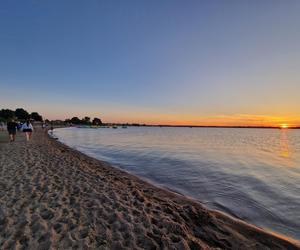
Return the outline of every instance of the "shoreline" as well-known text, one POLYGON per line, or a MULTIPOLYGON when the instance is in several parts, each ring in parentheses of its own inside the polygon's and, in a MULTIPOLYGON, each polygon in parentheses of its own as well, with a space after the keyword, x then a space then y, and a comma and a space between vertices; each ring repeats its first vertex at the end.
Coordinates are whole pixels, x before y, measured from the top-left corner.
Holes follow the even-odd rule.
POLYGON ((191 198, 154 185, 149 182, 109 164, 88 156, 50 137, 45 131, 37 130, 33 136, 33 140, 27 143, 20 137, 14 144, 4 143, 0 144, 0 170, 2 174, 0 178, 0 248, 4 248, 14 244, 19 247, 25 246, 34 248, 43 244, 46 249, 67 248, 134 249, 160 249, 164 248, 187 249, 207 249, 211 248, 232 249, 300 249, 298 241, 267 231, 218 211, 205 208, 202 204, 191 198))
MULTIPOLYGON (((122 173, 125 173, 132 177, 136 178, 139 181, 143 182, 148 185, 152 186, 153 188, 158 189, 167 194, 165 195, 172 195, 176 197, 180 198, 199 205, 206 209, 210 212, 214 213, 218 213, 238 222, 262 231, 291 242, 297 244, 300 249, 300 242, 295 239, 276 232, 269 229, 263 228, 255 225, 250 222, 245 221, 241 219, 236 215, 221 211, 221 210, 209 208, 204 204, 200 201, 196 199, 191 196, 186 195, 170 188, 166 186, 157 184, 148 179, 140 177, 137 175, 119 167, 115 166, 108 162, 95 158, 84 153, 76 149, 69 146, 58 140, 58 138, 52 137, 48 134, 50 140, 53 140, 61 146, 73 151, 76 153, 81 154, 85 157, 98 161, 102 164, 119 171, 122 173)), ((277 128, 275 127, 259 127, 262 128, 277 128)), ((237 127, 227 127, 225 128, 239 128, 237 127)), ((199 126, 202 127, 213 127, 211 126, 199 126)), ((246 126, 241 128, 247 128, 246 126)), ((255 128, 254 126, 249 128, 255 128)))

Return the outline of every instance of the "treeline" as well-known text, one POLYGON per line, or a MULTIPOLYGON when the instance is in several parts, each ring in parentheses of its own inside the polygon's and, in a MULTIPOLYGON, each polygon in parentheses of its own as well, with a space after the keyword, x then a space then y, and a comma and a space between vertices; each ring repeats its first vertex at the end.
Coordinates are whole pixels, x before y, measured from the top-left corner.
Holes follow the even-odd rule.
POLYGON ((42 122, 43 121, 43 117, 37 112, 32 112, 30 113, 22 108, 18 108, 15 110, 5 109, 1 109, 0 112, 0 121, 5 122, 11 119, 16 119, 20 121, 25 121, 29 119, 42 122))
POLYGON ((87 117, 85 117, 81 119, 77 118, 79 117, 74 117, 70 119, 66 119, 65 122, 65 123, 69 124, 82 125, 102 125, 102 123, 101 119, 96 117, 92 120, 90 119, 92 118, 85 116, 87 117))
MULTIPOLYGON (((18 108, 15 110, 5 109, 1 109, 0 112, 0 122, 6 122, 11 119, 14 119, 23 122, 29 119, 36 121, 43 122, 43 117, 37 112, 33 112, 29 113, 29 112, 22 108, 18 108)), ((66 119, 65 121, 57 120, 53 121, 49 121, 47 118, 45 121, 47 123, 56 123, 63 124, 63 123, 67 124, 84 125, 101 125, 103 124, 101 120, 101 119, 96 117, 91 120, 91 118, 87 116, 83 117, 85 118, 79 119, 78 117, 74 117, 70 119, 66 119)))

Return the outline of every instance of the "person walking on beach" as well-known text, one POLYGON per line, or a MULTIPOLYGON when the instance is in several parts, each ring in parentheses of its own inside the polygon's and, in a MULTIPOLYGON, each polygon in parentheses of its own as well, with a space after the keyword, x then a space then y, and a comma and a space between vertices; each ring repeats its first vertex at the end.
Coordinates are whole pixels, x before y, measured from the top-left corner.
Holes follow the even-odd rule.
POLYGON ((7 130, 10 138, 10 142, 16 141, 15 140, 16 136, 17 124, 14 120, 15 119, 12 119, 8 121, 7 126, 7 130))
POLYGON ((33 130, 33 127, 31 123, 30 124, 30 120, 27 120, 22 126, 22 130, 25 134, 26 135, 26 139, 28 142, 31 138, 33 130))
POLYGON ((6 127, 4 122, 1 122, 0 125, 0 130, 3 131, 5 130, 5 126, 6 127))
POLYGON ((50 130, 50 134, 53 135, 53 131, 54 127, 53 128, 53 123, 51 123, 50 130))

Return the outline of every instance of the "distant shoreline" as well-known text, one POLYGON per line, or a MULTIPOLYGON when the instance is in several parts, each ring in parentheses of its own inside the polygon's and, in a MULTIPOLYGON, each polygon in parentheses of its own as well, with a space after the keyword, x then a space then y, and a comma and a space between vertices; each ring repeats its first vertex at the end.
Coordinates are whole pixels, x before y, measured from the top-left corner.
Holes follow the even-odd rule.
POLYGON ((123 125, 135 127, 175 127, 194 128, 249 128, 258 129, 256 128, 263 129, 300 129, 300 126, 292 126, 287 128, 283 128, 274 126, 221 126, 203 125, 166 125, 162 124, 160 125, 142 124, 137 124, 111 123, 104 123, 104 125, 114 125, 121 126, 123 125))
MULTIPOLYGON (((284 129, 280 127, 268 126, 200 126, 196 125, 192 126, 188 125, 146 125, 148 126, 165 127, 181 127, 198 128, 254 128, 271 129, 284 129)), ((288 128, 284 128, 287 129, 300 129, 300 127, 290 127, 288 128)))

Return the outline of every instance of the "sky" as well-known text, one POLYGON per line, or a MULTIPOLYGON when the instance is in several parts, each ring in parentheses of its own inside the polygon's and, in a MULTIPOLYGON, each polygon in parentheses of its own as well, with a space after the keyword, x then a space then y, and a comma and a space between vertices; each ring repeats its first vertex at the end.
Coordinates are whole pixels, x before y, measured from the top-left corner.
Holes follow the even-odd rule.
POLYGON ((36 111, 49 119, 63 119, 78 116, 100 117, 104 122, 134 122, 152 124, 232 125, 277 125, 285 123, 291 125, 300 125, 300 1, 273 1, 269 0, 249 1, 214 1, 140 0, 133 1, 71 0, 45 0, 25 1, 5 0, 0 2, 0 108, 14 108, 22 107, 30 111, 36 111))

